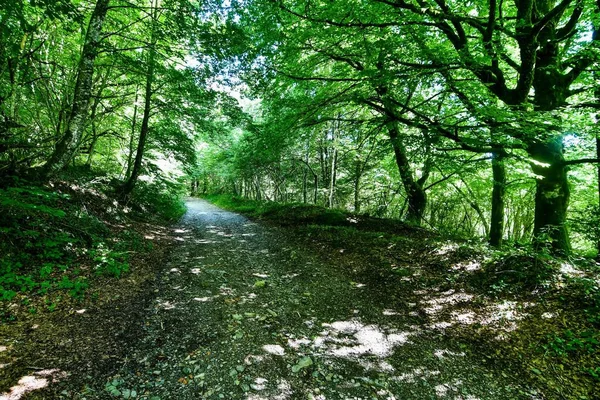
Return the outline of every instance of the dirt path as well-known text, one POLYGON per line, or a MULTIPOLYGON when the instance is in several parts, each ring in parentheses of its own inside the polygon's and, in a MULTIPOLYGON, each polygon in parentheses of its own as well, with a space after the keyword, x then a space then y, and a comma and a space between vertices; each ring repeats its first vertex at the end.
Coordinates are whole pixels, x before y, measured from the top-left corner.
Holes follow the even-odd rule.
POLYGON ((262 226, 236 214, 224 211, 202 200, 188 200, 188 211, 176 233, 179 242, 161 276, 155 299, 145 311, 146 317, 139 327, 138 337, 118 371, 105 382, 92 382, 72 398, 221 399, 508 399, 527 398, 514 383, 519 381, 476 361, 438 327, 425 324, 417 302, 418 290, 410 284, 395 288, 386 287, 386 283, 357 282, 351 263, 343 265, 332 262, 326 253, 340 250, 310 246, 292 230, 262 226))

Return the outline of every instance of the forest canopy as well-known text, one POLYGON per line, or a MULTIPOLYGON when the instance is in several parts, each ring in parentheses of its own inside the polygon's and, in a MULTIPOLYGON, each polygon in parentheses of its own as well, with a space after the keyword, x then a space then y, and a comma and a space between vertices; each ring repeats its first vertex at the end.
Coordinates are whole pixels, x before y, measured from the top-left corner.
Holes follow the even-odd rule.
POLYGON ((454 236, 486 238, 493 245, 531 242, 556 254, 568 254, 573 248, 592 255, 599 248, 600 144, 597 121, 600 92, 597 78, 599 1, 590 0, 532 0, 504 1, 396 0, 286 1, 282 0, 216 1, 175 0, 5 1, 0 2, 0 156, 0 174, 5 185, 16 178, 45 182, 71 168, 96 169, 117 179, 119 196, 126 200, 139 180, 168 175, 167 169, 183 172, 194 192, 225 192, 259 200, 312 203, 376 216, 397 218, 454 236))

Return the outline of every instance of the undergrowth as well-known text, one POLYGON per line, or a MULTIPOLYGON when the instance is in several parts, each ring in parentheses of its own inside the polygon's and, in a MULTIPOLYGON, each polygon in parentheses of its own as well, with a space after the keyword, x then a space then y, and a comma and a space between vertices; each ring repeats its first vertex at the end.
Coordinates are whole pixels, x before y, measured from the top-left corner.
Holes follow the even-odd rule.
MULTIPOLYGON (((179 219, 185 210, 177 185, 162 181, 151 183, 140 182, 127 204, 117 203, 114 195, 117 182, 109 177, 85 174, 71 175, 68 181, 58 180, 46 186, 42 186, 22 181, 14 181, 11 185, 0 188, 0 307, 4 309, 8 302, 18 301, 21 305, 28 305, 33 299, 44 299, 47 309, 51 311, 57 307, 57 299, 68 297, 81 300, 96 279, 119 278, 127 274, 131 268, 130 255, 149 251, 152 246, 135 228, 133 222, 151 219, 165 222, 179 219)), ((11 319, 10 312, 2 311, 1 319, 11 319)), ((35 306, 31 306, 30 312, 36 312, 35 306)))

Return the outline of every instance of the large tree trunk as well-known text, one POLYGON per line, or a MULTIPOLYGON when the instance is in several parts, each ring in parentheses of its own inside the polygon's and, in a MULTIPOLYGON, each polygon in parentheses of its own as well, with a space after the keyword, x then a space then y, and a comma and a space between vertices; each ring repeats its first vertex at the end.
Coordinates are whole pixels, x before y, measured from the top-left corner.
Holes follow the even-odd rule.
POLYGON ((86 121, 92 93, 94 66, 100 43, 102 29, 109 7, 110 0, 97 0, 93 13, 89 22, 78 70, 73 100, 65 131, 62 137, 56 145, 53 153, 42 169, 42 177, 46 178, 51 176, 65 167, 74 155, 81 144, 81 140, 86 121))
POLYGON ((388 124, 388 130, 390 139, 395 155, 395 159, 408 200, 408 209, 406 219, 409 222, 419 226, 422 222, 427 203, 427 198, 426 193, 421 182, 414 179, 410 164, 404 147, 399 139, 399 130, 397 121, 390 121, 388 124))
POLYGON ((535 209, 534 236, 537 247, 549 245, 554 253, 566 255, 570 252, 570 243, 566 221, 567 211, 570 194, 567 175, 567 167, 564 162, 562 137, 558 136, 546 142, 535 143, 529 146, 528 151, 533 160, 532 168, 537 177, 535 200, 535 209))
POLYGON ((492 160, 493 188, 492 195, 490 230, 489 242, 491 246, 498 247, 502 246, 504 227, 505 200, 506 178, 506 174, 504 158, 504 154, 498 153, 494 153, 492 160))

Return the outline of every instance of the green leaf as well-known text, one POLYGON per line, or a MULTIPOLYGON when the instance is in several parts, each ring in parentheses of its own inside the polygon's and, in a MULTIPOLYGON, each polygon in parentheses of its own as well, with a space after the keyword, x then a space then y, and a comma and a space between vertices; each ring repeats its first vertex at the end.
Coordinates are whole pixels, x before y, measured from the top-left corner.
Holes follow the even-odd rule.
POLYGON ((265 287, 266 285, 266 281, 264 280, 259 280, 254 283, 254 287, 260 288, 261 287, 265 287))
POLYGON ((302 358, 301 358, 296 365, 292 366, 292 372, 296 373, 303 369, 313 365, 313 362, 311 358, 307 356, 306 356, 302 358))

